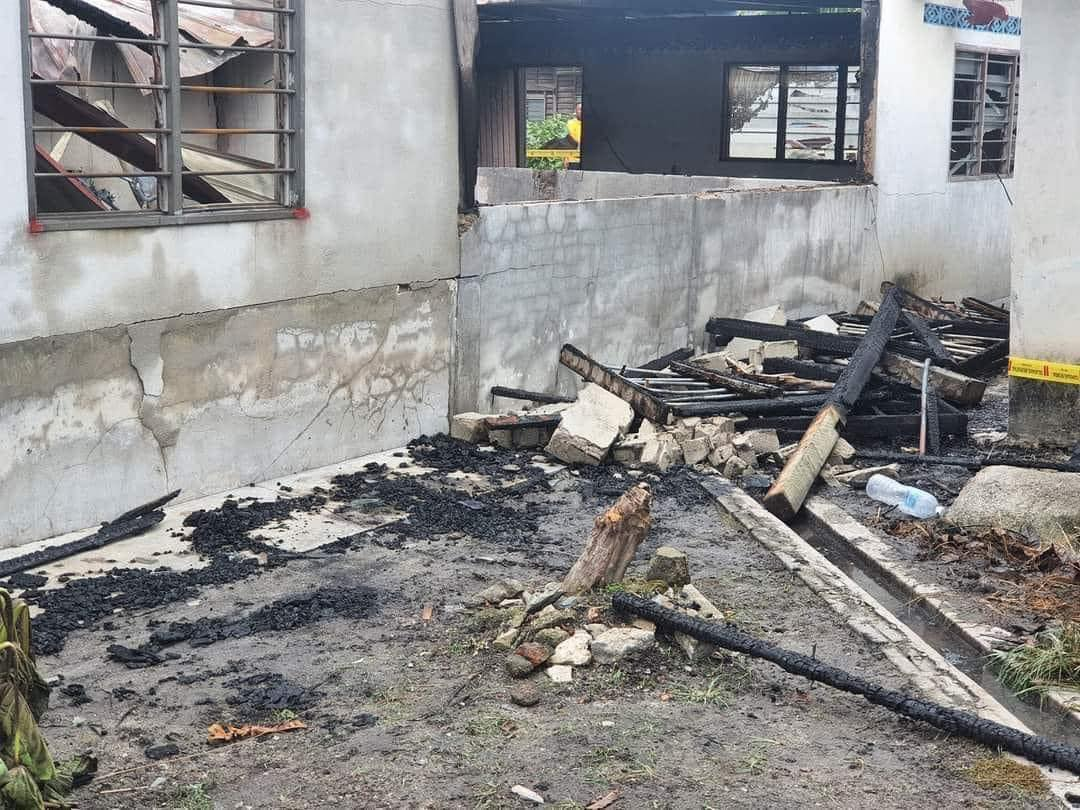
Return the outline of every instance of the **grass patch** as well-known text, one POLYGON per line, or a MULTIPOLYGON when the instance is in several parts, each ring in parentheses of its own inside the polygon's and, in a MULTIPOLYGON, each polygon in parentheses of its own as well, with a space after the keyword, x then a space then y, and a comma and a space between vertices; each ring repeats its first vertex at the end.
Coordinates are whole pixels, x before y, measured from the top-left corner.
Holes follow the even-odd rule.
POLYGON ((499 629, 509 616, 509 612, 503 609, 495 608, 484 608, 471 615, 464 624, 465 630, 471 634, 485 634, 499 629))
POLYGON ((640 758, 628 750, 609 747, 600 747, 592 750, 585 755, 584 760, 586 770, 584 776, 585 780, 597 784, 610 785, 627 784, 653 779, 656 774, 656 765, 654 757, 640 758))
POLYGON ((994 651, 990 656, 1004 685, 1019 695, 1033 692, 1042 693, 1051 688, 1080 689, 1080 623, 1066 623, 1059 628, 1041 633, 1037 636, 1034 643, 1017 647, 1007 651, 994 651))
POLYGON ((738 772, 745 774, 756 776, 764 775, 768 771, 769 752, 772 747, 780 745, 779 741, 763 738, 752 740, 748 754, 739 761, 738 772))
POLYGON ((173 798, 173 807, 177 810, 214 810, 214 804, 207 791, 207 787, 202 784, 193 784, 179 788, 173 798))
POLYGON ((296 719, 298 717, 297 713, 289 709, 278 709, 273 712, 270 717, 271 723, 276 724, 284 724, 296 719))
POLYGON ((510 736, 517 728, 510 719, 498 715, 488 714, 480 714, 466 720, 464 729, 465 733, 471 736, 481 737, 504 736, 510 736))
POLYGON ((989 790, 999 790, 1004 789, 1033 794, 1045 793, 1049 787, 1040 769, 1034 765, 1021 763, 1007 756, 986 756, 975 761, 973 765, 960 771, 962 777, 981 788, 989 790))
POLYGON ((481 636, 467 636, 450 642, 447 648, 449 653, 453 655, 468 656, 475 656, 489 648, 489 640, 481 636))
POLYGON ((647 580, 639 578, 627 578, 622 582, 612 583, 604 587, 604 593, 611 595, 622 592, 630 593, 645 598, 651 597, 668 590, 669 585, 661 580, 647 580))

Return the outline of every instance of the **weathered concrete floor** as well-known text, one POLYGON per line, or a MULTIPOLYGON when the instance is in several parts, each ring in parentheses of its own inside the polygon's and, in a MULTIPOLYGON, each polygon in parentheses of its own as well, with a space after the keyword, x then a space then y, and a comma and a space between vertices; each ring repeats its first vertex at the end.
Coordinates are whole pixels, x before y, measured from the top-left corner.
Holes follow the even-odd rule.
MULTIPOLYGON (((857 699, 789 677, 769 665, 739 660, 690 666, 670 648, 614 667, 578 669, 573 684, 557 687, 540 676, 544 699, 532 710, 510 706, 500 655, 489 648, 492 632, 461 606, 465 598, 497 578, 512 576, 538 584, 561 575, 576 556, 593 518, 630 479, 580 476, 563 471, 504 505, 540 522, 532 539, 509 544, 500 531, 483 540, 464 532, 395 538, 391 526, 354 538, 347 553, 327 559, 298 559, 255 578, 201 591, 196 601, 111 617, 110 625, 72 634, 60 654, 39 659, 44 672, 85 686, 90 702, 81 706, 57 692, 44 730, 59 757, 91 747, 101 758, 103 777, 78 795, 83 808, 259 808, 263 807, 510 808, 522 805, 508 790, 519 783, 541 792, 556 808, 579 808, 614 788, 622 793, 617 807, 891 806, 1054 807, 1049 798, 982 789, 965 780, 962 769, 988 752, 897 718, 857 699), (104 658, 110 642, 134 647, 148 640, 150 623, 244 614, 276 600, 330 586, 374 588, 377 612, 362 620, 329 616, 306 627, 221 641, 203 648, 176 645, 177 660, 132 671, 104 658), (238 718, 235 679, 280 672, 288 682, 316 694, 299 712, 310 730, 214 750, 204 743, 207 724, 238 718), (180 758, 150 763, 143 750, 174 741, 180 758), (433 622, 419 620, 423 604, 436 605, 433 622)), ((854 670, 894 687, 908 687, 907 678, 756 543, 727 525, 695 486, 675 475, 656 483, 656 523, 641 559, 660 544, 676 545, 690 554, 697 584, 745 629, 854 670)), ((221 503, 212 499, 175 510, 156 532, 56 566, 50 573, 89 572, 116 564, 197 566, 180 536, 182 514, 221 503)), ((272 534, 289 548, 310 550, 390 516, 350 511, 352 520, 325 508, 284 521, 272 534)), ((370 458, 280 481, 295 496, 327 484, 334 473, 361 471, 370 458)), ((272 500, 282 489, 272 482, 234 494, 272 500)), ((467 476, 459 478, 462 500, 484 487, 467 476)), ((402 459, 386 453, 379 460, 399 464, 402 459)))

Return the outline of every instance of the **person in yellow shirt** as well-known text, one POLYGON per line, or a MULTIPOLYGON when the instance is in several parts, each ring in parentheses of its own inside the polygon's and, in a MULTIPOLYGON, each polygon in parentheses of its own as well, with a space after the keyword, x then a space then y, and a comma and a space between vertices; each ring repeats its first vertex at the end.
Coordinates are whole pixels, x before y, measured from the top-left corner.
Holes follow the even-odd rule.
POLYGON ((576 109, 574 118, 570 119, 567 124, 568 136, 574 143, 579 150, 582 142, 582 128, 583 124, 582 117, 582 105, 578 102, 576 109))

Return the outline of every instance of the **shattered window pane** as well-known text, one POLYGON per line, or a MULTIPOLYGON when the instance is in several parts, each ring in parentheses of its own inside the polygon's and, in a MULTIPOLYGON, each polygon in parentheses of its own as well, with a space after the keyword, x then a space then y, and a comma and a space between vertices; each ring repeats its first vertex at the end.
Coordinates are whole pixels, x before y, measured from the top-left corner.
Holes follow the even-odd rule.
POLYGON ((858 72, 856 67, 840 65, 765 65, 759 66, 741 65, 729 68, 727 88, 728 131, 727 158, 775 160, 853 162, 857 159, 860 132, 858 72))
POLYGON ((1014 162, 1018 97, 1019 56, 972 51, 958 51, 956 57, 950 155, 950 177, 1012 176, 1014 162))
MULTIPOLYGON (((224 0, 228 8, 168 3, 163 0, 84 0, 61 11, 47 0, 19 0, 24 3, 33 113, 31 149, 35 163, 32 216, 80 214, 127 224, 179 222, 185 214, 220 212, 243 219, 243 212, 288 209, 301 205, 298 107, 300 52, 293 36, 293 22, 300 0, 224 0)), ((83 216, 69 220, 92 226, 83 216)))

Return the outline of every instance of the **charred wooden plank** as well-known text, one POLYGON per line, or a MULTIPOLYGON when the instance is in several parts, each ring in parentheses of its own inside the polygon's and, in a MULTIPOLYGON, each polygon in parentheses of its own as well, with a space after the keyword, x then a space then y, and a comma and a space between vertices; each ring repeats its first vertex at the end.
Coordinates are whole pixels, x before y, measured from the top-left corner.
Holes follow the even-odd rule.
MULTIPOLYGON (((798 327, 774 325, 729 318, 712 318, 707 323, 706 330, 715 337, 724 338, 742 337, 754 340, 769 341, 795 340, 800 345, 824 354, 845 357, 852 356, 858 349, 863 337, 848 335, 836 335, 798 327)), ((887 347, 891 351, 922 360, 930 356, 929 350, 921 344, 906 340, 890 339, 887 347)))
POLYGON ((1000 456, 987 458, 980 456, 951 456, 931 455, 919 456, 911 453, 876 451, 857 451, 857 457, 869 461, 892 463, 924 464, 934 466, 947 466, 962 467, 972 470, 977 470, 993 466, 1007 466, 1020 468, 1080 473, 1080 464, 1065 462, 1054 462, 1010 456, 1000 456))
POLYGON ((119 524, 158 510, 172 501, 181 493, 180 488, 159 498, 142 505, 134 508, 124 513, 105 525, 119 524))
MULTIPOLYGON (((920 414, 857 414, 849 416, 841 435, 850 440, 879 440, 883 438, 913 438, 918 436, 921 420, 920 414)), ((737 420, 737 430, 741 432, 757 429, 775 429, 784 441, 797 440, 803 436, 814 420, 809 415, 797 416, 770 416, 737 420)), ((939 428, 942 435, 963 435, 967 433, 968 417, 962 412, 957 411, 949 413, 940 413, 939 428)))
POLYGON ((961 302, 964 307, 999 322, 1006 323, 1010 322, 1010 311, 973 297, 964 297, 961 302))
POLYGON ((574 403, 574 399, 560 395, 537 392, 494 385, 491 389, 491 396, 535 402, 546 404, 557 404, 574 403))
POLYGON ((693 350, 686 348, 681 348, 641 365, 639 368, 646 370, 663 370, 668 368, 671 364, 684 361, 693 356, 693 350))
POLYGON ((662 425, 667 423, 671 409, 661 400, 640 386, 621 376, 610 371, 571 344, 565 344, 560 352, 560 363, 576 373, 584 379, 598 385, 629 403, 635 412, 646 419, 662 425))
POLYGON ((880 288, 883 296, 893 289, 898 290, 902 298, 902 306, 928 319, 938 318, 947 320, 961 318, 961 314, 923 298, 891 282, 885 281, 880 288))
POLYGON ((1009 349, 1009 341, 1002 342, 984 351, 969 358, 958 364, 957 369, 960 373, 969 374, 985 373, 1005 363, 1008 357, 1009 349))
POLYGON ((859 399, 883 353, 899 318, 901 310, 901 294, 890 290, 885 296, 864 337, 845 368, 827 402, 818 413, 764 499, 764 506, 784 521, 792 520, 800 510, 810 489, 839 439, 839 432, 859 399))
POLYGON ((718 372, 695 365, 678 362, 672 362, 671 369, 677 373, 728 389, 736 393, 751 397, 763 397, 768 398, 781 396, 785 390, 778 386, 748 380, 735 375, 718 372))
MULTIPOLYGON (((968 407, 976 405, 982 400, 987 384, 983 381, 952 370, 931 366, 931 382, 939 395, 949 401, 962 406, 968 407)), ((883 368, 914 388, 921 389, 922 364, 903 356, 886 353, 881 362, 883 368)))
POLYGON ((561 422, 561 416, 557 414, 537 416, 526 414, 507 414, 509 415, 494 416, 484 419, 484 424, 489 430, 510 430, 520 428, 532 428, 549 429, 557 427, 561 422))
POLYGON ((938 336, 920 316, 906 311, 902 316, 904 321, 908 325, 918 338, 928 348, 932 360, 938 364, 950 368, 955 367, 955 361, 938 336))

